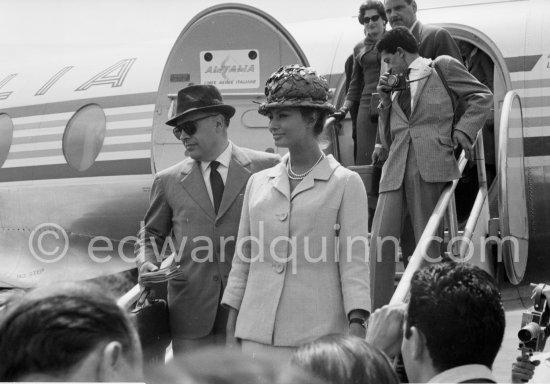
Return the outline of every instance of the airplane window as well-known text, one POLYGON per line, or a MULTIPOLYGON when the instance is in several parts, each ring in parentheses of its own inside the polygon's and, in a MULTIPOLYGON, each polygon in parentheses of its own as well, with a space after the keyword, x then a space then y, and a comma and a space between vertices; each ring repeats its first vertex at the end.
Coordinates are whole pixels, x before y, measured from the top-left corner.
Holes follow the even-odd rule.
POLYGON ((12 119, 6 114, 0 114, 0 167, 2 166, 8 155, 11 146, 13 134, 13 128, 14 130, 12 119))
POLYGON ((106 130, 106 117, 102 108, 95 104, 89 104, 78 110, 72 117, 67 124, 63 138, 63 153, 68 164, 74 169, 78 171, 84 171, 92 166, 102 147, 106 130))

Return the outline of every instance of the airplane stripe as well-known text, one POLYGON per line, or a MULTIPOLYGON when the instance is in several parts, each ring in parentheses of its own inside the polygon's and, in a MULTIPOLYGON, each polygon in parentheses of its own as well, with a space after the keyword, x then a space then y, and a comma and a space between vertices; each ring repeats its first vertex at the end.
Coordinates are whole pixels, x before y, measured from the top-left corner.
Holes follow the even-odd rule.
MULTIPOLYGON (((147 119, 152 120, 153 116, 153 110, 147 112, 131 113, 109 114, 105 111, 107 119, 107 122, 113 122, 129 120, 134 120, 147 119)), ((154 105, 151 105, 152 109, 154 109, 154 105)))
POLYGON ((73 169, 67 164, 56 164, 10 168, 0 168, 0 179, 4 182, 16 181, 37 180, 73 178, 126 175, 144 175, 151 174, 151 166, 149 157, 140 159, 128 159, 122 160, 100 161, 93 164, 88 170, 80 172, 73 169))
POLYGON ((516 81, 512 81, 512 84, 514 88, 521 89, 526 89, 546 87, 550 87, 550 79, 546 78, 541 78, 543 79, 535 79, 522 81, 520 80, 516 81))
POLYGON ((62 135, 65 130, 65 126, 54 126, 56 127, 42 128, 31 129, 23 130, 19 130, 16 126, 13 134, 13 138, 19 138, 30 137, 35 138, 41 136, 62 135))
MULTIPOLYGON (((111 122, 107 122, 106 127, 107 132, 128 129, 142 128, 142 131, 149 132, 152 130, 152 119, 142 119, 138 120, 119 121, 111 122)), ((16 128, 13 134, 13 138, 34 137, 56 135, 63 134, 65 130, 65 125, 61 126, 57 126, 48 128, 40 128, 21 130, 16 128)))
POLYGON ((505 61, 508 68, 509 72, 530 72, 535 66, 543 55, 529 55, 513 57, 508 57, 504 58, 505 61))
POLYGON ((24 152, 32 153, 33 152, 40 152, 46 150, 51 150, 55 149, 57 150, 61 149, 61 143, 58 141, 49 141, 47 142, 43 142, 12 145, 10 149, 10 159, 12 154, 24 152))
POLYGON ((524 154, 526 157, 530 157, 547 156, 550 151, 550 136, 545 137, 525 137, 523 141, 524 143, 524 154))
MULTIPOLYGON (((63 152, 58 142, 39 143, 41 144, 48 144, 37 147, 36 144, 21 145, 21 150, 9 152, 10 153, 6 162, 10 160, 27 159, 31 159, 36 162, 40 159, 47 157, 54 157, 63 156, 63 152), (32 147, 29 151, 29 146, 32 147)), ((122 151, 147 150, 151 150, 150 137, 142 142, 132 142, 130 143, 121 141, 110 144, 104 144, 100 153, 122 151)))
POLYGON ((37 164, 67 164, 65 159, 63 155, 57 155, 53 155, 40 157, 28 158, 27 157, 23 158, 11 158, 11 156, 6 160, 0 169, 0 180, 4 181, 8 181, 7 179, 5 180, 2 177, 2 170, 7 169, 14 168, 18 168, 26 166, 37 166, 37 164))
POLYGON ((139 135, 124 136, 106 137, 104 140, 104 148, 108 148, 106 147, 117 144, 125 144, 130 141, 133 143, 150 143, 151 139, 151 134, 141 134, 139 135))
POLYGON ((150 107, 151 104, 155 105, 157 92, 150 92, 148 93, 140 93, 102 97, 63 101, 59 102, 26 106, 3 108, 2 112, 7 114, 14 119, 30 116, 59 114, 66 113, 70 115, 68 118, 76 111, 83 106, 89 104, 97 104, 105 110, 109 108, 125 108, 129 106, 145 106, 150 107))
POLYGON ((151 155, 150 148, 145 150, 126 151, 116 152, 106 152, 100 153, 96 161, 116 160, 127 159, 145 158, 150 159, 151 155))
MULTIPOLYGON (((64 128, 69 120, 74 114, 60 114, 55 114, 53 115, 47 115, 29 116, 22 118, 13 119, 14 124, 16 131, 19 131, 33 129, 43 129, 62 126, 64 128), (59 118, 63 116, 67 118, 59 118)), ((110 124, 122 121, 135 120, 147 120, 152 122, 152 116, 150 112, 107 114, 107 111, 103 111, 106 113, 107 124, 110 124)))
MULTIPOLYGON (((20 136, 16 137, 15 134, 12 140, 12 145, 17 145, 21 144, 46 142, 53 141, 61 141, 63 137, 63 132, 53 132, 52 134, 46 135, 39 135, 39 140, 37 140, 37 135, 20 136)), ((146 133, 150 141, 151 134, 147 132, 150 131, 150 127, 147 126, 145 127, 126 128, 120 129, 110 129, 106 131, 106 137, 116 137, 120 136, 125 137, 136 135, 140 135, 146 133)))
POLYGON ((550 96, 545 96, 541 97, 525 97, 521 98, 522 106, 524 108, 538 108, 550 106, 550 96))
POLYGON ((525 167, 532 167, 549 166, 550 164, 550 156, 538 156, 536 157, 527 157, 524 159, 524 163, 525 167))
POLYGON ((144 114, 144 117, 150 117, 150 114, 154 112, 155 106, 154 101, 152 104, 138 105, 120 107, 116 107, 105 109, 105 112, 108 118, 113 117, 119 115, 121 116, 129 114, 144 114))

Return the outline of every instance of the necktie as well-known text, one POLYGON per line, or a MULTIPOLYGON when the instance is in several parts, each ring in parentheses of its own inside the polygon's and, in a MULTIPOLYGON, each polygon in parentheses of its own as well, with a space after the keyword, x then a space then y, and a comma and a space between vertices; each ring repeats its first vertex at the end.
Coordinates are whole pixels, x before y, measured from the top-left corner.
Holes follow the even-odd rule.
POLYGON ((210 164, 211 171, 210 172, 210 180, 213 198, 215 213, 217 214, 219 209, 223 194, 224 190, 224 186, 222 178, 220 174, 217 169, 220 164, 218 161, 212 161, 210 164))
MULTIPOLYGON (((407 86, 405 90, 400 91, 400 93, 398 97, 398 102, 401 108, 407 117, 407 119, 410 119, 411 109, 411 96, 410 87, 407 83, 407 86)), ((408 75, 409 71, 407 71, 406 79, 408 82, 408 75)))

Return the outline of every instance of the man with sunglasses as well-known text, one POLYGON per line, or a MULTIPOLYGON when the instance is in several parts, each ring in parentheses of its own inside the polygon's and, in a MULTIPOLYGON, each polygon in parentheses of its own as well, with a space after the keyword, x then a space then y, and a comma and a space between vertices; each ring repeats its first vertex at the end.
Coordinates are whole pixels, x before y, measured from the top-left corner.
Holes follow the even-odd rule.
POLYGON ((173 252, 183 274, 183 278, 174 278, 168 282, 168 297, 173 349, 176 354, 208 345, 225 343, 225 330, 228 311, 219 305, 232 263, 243 200, 244 189, 251 174, 276 165, 280 156, 238 147, 228 139, 227 133, 230 119, 235 113, 235 107, 224 104, 219 89, 210 85, 191 85, 178 92, 176 116, 165 123, 173 127, 173 133, 184 145, 187 157, 181 162, 157 174, 152 185, 150 203, 136 247, 137 264, 140 274, 158 269, 164 251, 173 252))

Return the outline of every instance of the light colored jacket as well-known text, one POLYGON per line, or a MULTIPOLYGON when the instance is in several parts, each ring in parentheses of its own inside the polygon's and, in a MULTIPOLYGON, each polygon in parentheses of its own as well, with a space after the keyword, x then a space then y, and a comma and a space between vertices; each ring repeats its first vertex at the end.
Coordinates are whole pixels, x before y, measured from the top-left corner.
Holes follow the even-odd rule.
MULTIPOLYGON (((397 92, 392 95, 392 105, 386 108, 380 108, 379 134, 384 147, 389 150, 388 158, 383 167, 379 190, 381 192, 396 190, 401 186, 404 176, 409 146, 413 144, 421 177, 425 182, 447 182, 460 177, 458 165, 454 155, 452 126, 454 114, 450 97, 436 71, 427 65, 423 72, 417 75, 419 80, 409 120, 399 106, 397 92)), ((456 97, 464 111, 454 129, 462 131, 474 142, 478 131, 482 128, 493 104, 492 95, 489 89, 472 76, 460 62, 449 56, 440 56, 435 60, 445 77, 449 87, 456 97)))
POLYGON ((294 346, 330 333, 345 333, 348 329, 347 315, 354 309, 370 310, 367 226, 368 219, 367 196, 359 175, 343 167, 331 156, 326 156, 291 193, 285 165, 288 157, 283 158, 283 163, 252 176, 247 186, 241 218, 237 248, 227 287, 221 303, 239 310, 235 337, 278 346, 294 346))
POLYGON ((184 273, 182 278, 170 280, 168 284, 168 299, 171 327, 173 336, 192 339, 206 336, 212 329, 215 319, 222 289, 226 285, 231 265, 246 183, 252 173, 271 167, 279 162, 280 156, 237 147, 234 143, 229 167, 227 179, 220 207, 217 216, 208 194, 199 163, 190 158, 160 172, 155 177, 151 191, 150 206, 144 218, 144 225, 136 247, 138 268, 145 260, 158 265, 156 256, 163 247, 166 240, 171 238, 175 247, 176 259, 184 273))

